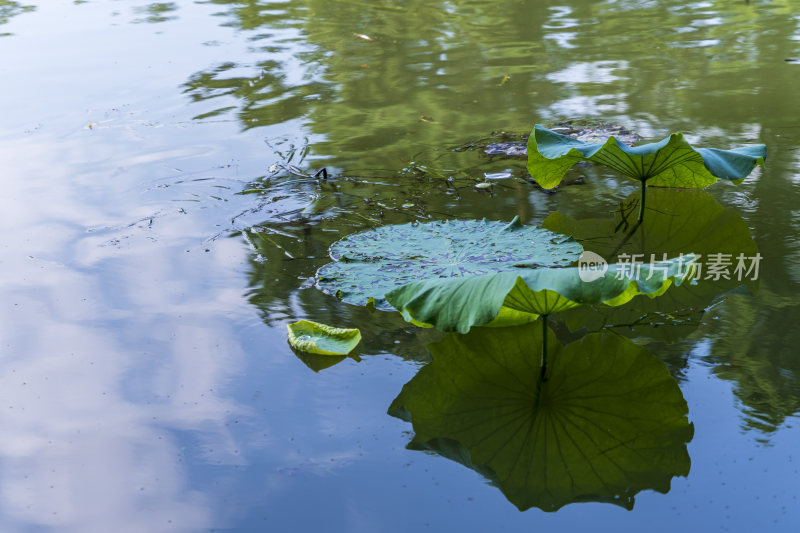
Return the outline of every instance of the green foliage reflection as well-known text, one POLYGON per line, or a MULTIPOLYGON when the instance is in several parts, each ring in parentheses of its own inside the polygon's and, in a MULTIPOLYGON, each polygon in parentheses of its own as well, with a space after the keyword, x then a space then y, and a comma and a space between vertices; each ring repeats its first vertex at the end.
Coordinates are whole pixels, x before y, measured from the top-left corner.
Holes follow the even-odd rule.
POLYGON ((468 335, 451 334, 430 346, 433 362, 421 370, 404 388, 390 408, 390 414, 410 420, 416 433, 410 448, 432 450, 465 464, 490 478, 521 511, 534 506, 551 512, 569 503, 581 501, 610 502, 632 510, 636 492, 647 489, 668 492, 672 476, 688 476, 690 461, 686 446, 693 436, 693 425, 687 421, 687 405, 677 385, 661 361, 627 339, 611 334, 594 334, 562 347, 549 332, 553 355, 549 379, 539 386, 540 366, 534 353, 542 340, 539 325, 527 325, 510 328, 475 328, 468 335))
POLYGON ((745 221, 735 209, 725 208, 708 192, 654 188, 649 191, 648 213, 641 225, 637 225, 634 214, 638 206, 638 192, 621 203, 615 218, 577 220, 562 213, 553 213, 542 223, 545 228, 571 236, 585 247, 612 262, 618 262, 622 255, 648 264, 652 257, 658 260, 677 257, 689 250, 698 257, 697 285, 686 283, 673 288, 657 299, 637 298, 625 306, 600 311, 588 307, 567 311, 562 317, 572 329, 585 328, 591 331, 612 328, 625 335, 646 336, 671 342, 683 338, 697 328, 706 309, 725 294, 744 288, 755 293, 759 282, 734 271, 740 255, 749 267, 758 252, 758 248, 745 221), (709 274, 708 268, 712 260, 719 257, 730 258, 731 264, 727 270, 728 279, 709 274))
POLYGON ((173 2, 156 2, 140 7, 134 8, 134 11, 139 14, 145 15, 146 18, 134 20, 134 22, 160 23, 176 19, 177 17, 168 14, 177 11, 178 5, 173 2))
MULTIPOLYGON (((34 11, 36 7, 32 5, 25 5, 13 0, 0 0, 0 25, 8 23, 11 18, 22 13, 34 11)), ((11 35, 8 33, 0 32, 0 37, 11 35)))

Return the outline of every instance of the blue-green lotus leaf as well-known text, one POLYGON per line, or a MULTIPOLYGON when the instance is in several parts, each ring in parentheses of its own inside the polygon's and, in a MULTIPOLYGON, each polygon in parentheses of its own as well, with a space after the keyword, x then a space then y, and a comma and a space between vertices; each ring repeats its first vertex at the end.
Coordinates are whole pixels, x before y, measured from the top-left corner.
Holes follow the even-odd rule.
POLYGON ((331 355, 347 355, 357 346, 361 339, 361 332, 357 329, 336 328, 328 325, 306 320, 300 321, 287 325, 289 344, 296 349, 310 354, 331 355))
POLYGON ((378 309, 393 309, 383 298, 386 293, 412 281, 427 279, 447 279, 501 272, 527 270, 539 267, 565 266, 577 260, 584 249, 570 238, 537 227, 522 225, 517 217, 510 223, 480 220, 455 220, 384 226, 347 236, 330 246, 330 255, 335 261, 320 268, 316 275, 318 288, 350 304, 365 305, 372 300, 378 309))
POLYGON ((651 489, 666 493, 674 476, 687 476, 691 466, 686 444, 693 438, 693 425, 687 420, 688 407, 677 384, 660 360, 630 340, 610 333, 594 334, 562 347, 548 331, 551 356, 549 379, 540 385, 540 367, 535 348, 542 344, 542 329, 536 323, 512 328, 476 328, 467 335, 450 334, 429 347, 434 361, 420 370, 390 406, 389 413, 411 422, 416 435, 408 448, 431 450, 468 466, 490 479, 520 511, 534 506, 550 512, 572 502, 589 501, 612 503, 632 509, 636 492, 651 489))
POLYGON ((656 186, 691 188, 704 188, 721 179, 739 183, 750 174, 757 164, 763 166, 766 158, 766 145, 757 145, 725 150, 709 148, 693 148, 680 133, 675 133, 658 142, 631 147, 613 137, 602 143, 590 143, 551 131, 537 124, 528 139, 528 171, 536 182, 546 190, 559 185, 566 171, 579 161, 590 161, 604 165, 638 181, 656 186))
POLYGON ((673 284, 679 285, 693 274, 694 255, 688 254, 667 261, 636 265, 625 263, 612 264, 598 277, 587 281, 586 270, 580 267, 526 269, 515 272, 499 272, 478 276, 471 276, 449 279, 430 279, 407 284, 386 294, 387 301, 403 313, 405 317, 419 323, 432 325, 443 331, 457 331, 465 334, 474 326, 504 326, 533 321, 540 315, 548 315, 585 304, 622 305, 638 295, 659 296, 673 284))

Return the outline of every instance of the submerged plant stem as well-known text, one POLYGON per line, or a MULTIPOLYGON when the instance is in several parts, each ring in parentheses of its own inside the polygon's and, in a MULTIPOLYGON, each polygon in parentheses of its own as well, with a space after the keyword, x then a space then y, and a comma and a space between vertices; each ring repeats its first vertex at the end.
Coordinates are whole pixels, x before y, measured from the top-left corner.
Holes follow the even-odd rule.
POLYGON ((542 393, 543 384, 547 381, 546 375, 547 359, 547 335, 548 331, 547 322, 548 315, 541 315, 542 321, 542 342, 541 365, 541 371, 539 375, 539 379, 537 380, 535 401, 533 406, 534 410, 538 409, 542 393))
MULTIPOLYGON (((609 254, 609 258, 616 257, 618 253, 622 248, 626 244, 642 225, 643 220, 638 220, 631 228, 620 242, 613 251, 609 254)), ((642 232, 642 238, 644 238, 644 234, 642 232)))
POLYGON ((542 315, 542 345, 541 368, 541 372, 540 381, 542 382, 547 380, 546 376, 547 364, 547 345, 548 323, 548 315, 544 314, 546 315, 542 315))
POLYGON ((641 196, 638 221, 640 225, 643 221, 645 209, 646 191, 647 186, 646 181, 642 180, 641 183, 641 196))

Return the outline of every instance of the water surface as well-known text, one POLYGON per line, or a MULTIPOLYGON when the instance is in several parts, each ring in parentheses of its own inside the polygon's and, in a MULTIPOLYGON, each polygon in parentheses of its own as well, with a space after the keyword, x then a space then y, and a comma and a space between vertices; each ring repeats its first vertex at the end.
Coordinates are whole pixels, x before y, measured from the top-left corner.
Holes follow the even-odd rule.
POLYGON ((13 531, 471 531, 531 529, 793 531, 800 524, 797 415, 800 410, 798 193, 800 104, 795 96, 800 33, 795 4, 786 1, 408 2, 210 0, 193 2, 0 0, 1 193, 0 198, 0 414, 0 530, 13 531), (454 151, 499 131, 527 133, 534 123, 595 119, 621 124, 651 141, 680 130, 701 147, 766 143, 769 162, 738 187, 722 182, 707 190, 711 200, 743 221, 763 258, 756 295, 732 294, 701 309, 697 323, 669 340, 649 340, 648 348, 665 362, 686 400, 695 432, 687 448, 692 463, 688 476, 675 476, 668 492, 639 492, 633 510, 602 503, 575 503, 550 514, 535 508, 521 512, 480 474, 435 454, 405 449, 413 437, 411 424, 386 414, 394 399, 428 359, 426 345, 441 335, 411 327, 397 316, 346 305, 314 288, 313 277, 336 238, 377 225, 458 217, 540 223, 555 210, 578 219, 606 218, 638 185, 602 169, 582 166, 570 172, 571 184, 547 195, 525 178, 524 161, 485 157, 479 150, 454 151), (302 318, 363 329, 358 355, 328 367, 291 352, 284 325, 302 318), (511 173, 488 193, 474 188, 475 180, 496 172, 511 173), (323 183, 296 173, 312 174, 325 166, 333 177, 323 183))

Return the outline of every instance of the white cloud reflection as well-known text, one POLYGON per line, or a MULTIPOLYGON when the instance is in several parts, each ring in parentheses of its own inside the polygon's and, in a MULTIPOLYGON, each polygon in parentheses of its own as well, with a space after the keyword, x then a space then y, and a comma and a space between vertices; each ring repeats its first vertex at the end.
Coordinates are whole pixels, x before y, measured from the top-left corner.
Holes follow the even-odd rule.
POLYGON ((0 442, 0 530, 13 531, 32 526, 55 526, 64 531, 195 531, 211 525, 210 496, 189 487, 181 449, 175 439, 175 430, 191 430, 207 452, 206 460, 228 464, 239 462, 238 447, 225 425, 243 411, 220 393, 241 364, 242 352, 230 333, 207 310, 215 305, 224 314, 229 297, 224 290, 207 302, 190 301, 176 306, 169 291, 156 298, 157 291, 147 291, 148 303, 153 309, 166 308, 170 314, 182 306, 183 325, 169 314, 155 313, 139 321, 111 305, 86 276, 56 264, 43 264, 37 287, 5 287, 0 332, 3 344, 3 371, 0 382, 0 422, 5 436, 0 442), (147 343, 125 342, 140 335, 147 343), (156 349, 151 353, 141 347, 149 344, 156 349))
POLYGON ((7 160, 19 161, 3 183, 6 193, 0 199, 0 220, 4 233, 0 266, 0 424, 0 531, 9 532, 46 528, 77 532, 179 532, 204 530, 214 525, 215 506, 210 493, 191 479, 185 460, 232 464, 243 462, 227 425, 244 411, 225 394, 225 387, 243 365, 243 353, 228 318, 252 312, 238 289, 243 253, 239 242, 216 242, 206 254, 200 245, 208 230, 190 216, 174 215, 163 218, 157 231, 134 227, 87 234, 93 223, 122 222, 136 210, 141 197, 114 193, 114 187, 130 187, 130 181, 110 185, 106 194, 116 200, 100 202, 98 188, 75 186, 104 173, 67 176, 65 161, 86 156, 69 152, 81 143, 60 142, 63 152, 43 154, 35 140, 24 139, 3 143, 7 160), (178 438, 185 429, 200 446, 185 455, 178 438), (101 245, 123 234, 130 236, 124 245, 101 245), (196 243, 192 254, 183 251, 184 241, 196 243))

